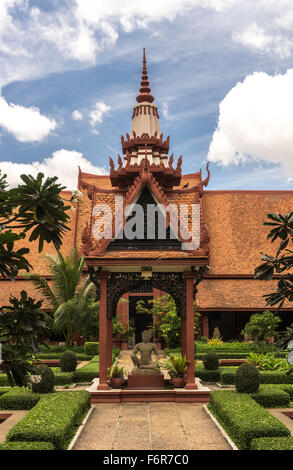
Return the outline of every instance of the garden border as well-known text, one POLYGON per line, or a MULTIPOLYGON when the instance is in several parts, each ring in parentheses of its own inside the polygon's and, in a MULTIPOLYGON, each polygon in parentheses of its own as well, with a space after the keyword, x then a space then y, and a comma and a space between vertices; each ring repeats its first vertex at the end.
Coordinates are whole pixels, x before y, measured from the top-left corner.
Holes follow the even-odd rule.
POLYGON ((232 450, 237 451, 239 450, 235 443, 234 442, 227 433, 217 420, 208 409, 207 405, 203 405, 203 408, 206 413, 208 416, 214 423, 223 437, 227 442, 231 448, 232 450))
POLYGON ((92 404, 89 409, 87 414, 81 424, 77 430, 76 434, 73 437, 69 445, 66 450, 73 450, 74 445, 76 444, 77 440, 79 437, 92 413, 95 408, 92 404))

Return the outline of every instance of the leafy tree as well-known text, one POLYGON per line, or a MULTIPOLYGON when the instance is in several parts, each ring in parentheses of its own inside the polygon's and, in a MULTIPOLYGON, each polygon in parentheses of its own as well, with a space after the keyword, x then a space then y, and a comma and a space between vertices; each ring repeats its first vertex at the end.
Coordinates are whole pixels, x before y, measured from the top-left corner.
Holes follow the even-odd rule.
POLYGON ((31 358, 32 354, 36 354, 39 350, 38 343, 44 343, 48 329, 46 314, 40 310, 42 302, 36 301, 27 295, 26 291, 21 291, 20 299, 11 295, 9 300, 11 305, 2 307, 0 314, 0 341, 3 341, 2 350, 3 360, 2 367, 7 374, 10 385, 25 386, 28 374, 34 371, 29 361, 31 358), (12 344, 5 343, 9 341, 12 344))
POLYGON ((91 282, 89 277, 83 277, 84 257, 79 257, 77 250, 75 248, 68 256, 64 258, 59 251, 56 257, 49 254, 46 258, 49 270, 52 275, 52 289, 49 285, 46 279, 42 278, 39 274, 33 273, 28 275, 32 281, 36 289, 43 297, 47 299, 54 313, 54 319, 55 325, 61 329, 65 337, 67 346, 71 346, 73 342, 75 332, 84 330, 89 323, 92 315, 97 315, 99 303, 95 299, 95 285, 91 282))
POLYGON ((20 175, 24 184, 19 185, 15 188, 9 189, 6 181, 7 175, 0 172, 0 273, 3 277, 12 279, 18 274, 19 270, 29 271, 31 266, 25 255, 29 254, 29 248, 22 247, 18 249, 15 248, 15 242, 24 239, 29 232, 29 241, 38 240, 39 252, 43 251, 43 246, 45 241, 54 245, 58 251, 62 243, 62 238, 65 232, 70 229, 65 225, 69 221, 69 217, 65 212, 71 207, 65 205, 62 198, 60 197, 60 193, 65 187, 56 183, 57 177, 44 179, 44 174, 39 173, 36 178, 30 175, 20 175))
MULTIPOLYGON (((272 279, 275 273, 278 278, 277 288, 276 291, 265 295, 267 305, 271 306, 278 305, 278 310, 282 307, 286 299, 291 303, 293 300, 293 276, 292 272, 293 262, 293 251, 287 246, 292 246, 293 238, 293 212, 285 215, 277 214, 268 214, 269 222, 264 222, 264 225, 273 227, 267 236, 267 239, 271 239, 271 242, 279 240, 279 246, 275 256, 271 256, 266 254, 262 254, 262 259, 263 263, 255 269, 255 278, 268 281, 272 279)), ((279 350, 287 348, 293 341, 293 322, 281 335, 277 343, 279 350)))
POLYGON ((278 283, 276 292, 264 295, 267 305, 272 306, 277 305, 280 309, 286 300, 293 301, 293 275, 290 271, 293 266, 293 250, 288 248, 288 244, 292 245, 293 239, 293 212, 289 213, 284 216, 280 214, 268 214, 268 218, 273 222, 264 222, 264 226, 270 226, 274 227, 266 237, 273 242, 279 238, 279 246, 275 256, 264 254, 262 252, 262 259, 263 263, 255 269, 255 278, 261 280, 271 280, 275 273, 278 277, 278 283))
MULTIPOLYGON (((168 347, 176 347, 180 345, 181 331, 181 319, 177 312, 175 303, 171 295, 167 295, 156 299, 151 299, 146 302, 142 300, 137 302, 136 307, 137 313, 149 313, 155 318, 154 335, 163 338, 168 347)), ((198 333, 198 321, 200 315, 196 308, 196 303, 194 303, 194 323, 195 333, 198 333)))
POLYGON ((265 312, 257 314, 251 315, 250 320, 246 323, 245 327, 241 333, 243 335, 249 335, 255 343, 261 344, 267 342, 270 338, 279 335, 276 329, 281 322, 281 319, 273 313, 269 311, 265 311, 265 312))

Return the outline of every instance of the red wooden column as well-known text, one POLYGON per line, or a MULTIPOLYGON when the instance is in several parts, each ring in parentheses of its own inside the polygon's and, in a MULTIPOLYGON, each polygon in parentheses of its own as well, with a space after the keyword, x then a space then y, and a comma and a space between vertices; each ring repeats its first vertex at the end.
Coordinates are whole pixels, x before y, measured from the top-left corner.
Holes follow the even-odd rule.
MULTIPOLYGON (((99 319, 99 381, 98 390, 108 390, 109 388, 107 381, 107 372, 109 353, 109 321, 107 318, 107 281, 110 274, 109 272, 101 271, 99 272, 100 288, 100 296, 99 319)), ((111 338, 110 345, 112 342, 112 336, 111 338)))
POLYGON ((186 354, 189 365, 187 371, 187 382, 185 386, 186 389, 197 389, 197 385, 195 383, 195 377, 194 354, 194 315, 193 298, 193 294, 194 274, 190 271, 185 271, 184 274, 186 285, 186 318, 185 322, 186 340, 186 354))
POLYGON ((182 356, 186 355, 186 317, 181 316, 181 354, 182 356))
POLYGON ((112 361, 112 316, 111 318, 107 318, 107 368, 111 367, 112 361))

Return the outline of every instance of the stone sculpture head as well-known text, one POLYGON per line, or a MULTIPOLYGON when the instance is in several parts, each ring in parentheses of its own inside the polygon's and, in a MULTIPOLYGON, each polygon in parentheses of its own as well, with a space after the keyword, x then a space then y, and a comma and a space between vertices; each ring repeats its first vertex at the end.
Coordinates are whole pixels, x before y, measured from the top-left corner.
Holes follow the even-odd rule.
POLYGON ((145 344, 146 343, 150 342, 151 336, 152 338, 152 334, 151 330, 144 330, 141 335, 142 340, 145 344))

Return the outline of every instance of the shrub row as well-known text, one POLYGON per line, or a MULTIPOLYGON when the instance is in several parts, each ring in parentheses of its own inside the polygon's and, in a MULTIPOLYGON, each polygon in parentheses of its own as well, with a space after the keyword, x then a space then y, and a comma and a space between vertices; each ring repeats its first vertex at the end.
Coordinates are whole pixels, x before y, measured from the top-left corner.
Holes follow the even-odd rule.
POLYGON ((5 441, 12 442, 16 441, 21 442, 44 442, 53 444, 54 448, 62 450, 66 449, 82 420, 84 415, 90 407, 90 395, 88 391, 78 391, 58 392, 42 396, 37 405, 32 408, 21 421, 16 424, 8 433, 5 441))
POLYGON ((74 374, 74 380, 77 382, 91 382, 94 378, 99 377, 99 356, 94 356, 90 362, 84 366, 76 370, 74 374))
POLYGON ((47 347, 43 345, 40 345, 40 349, 41 353, 61 353, 67 350, 70 350, 76 353, 76 354, 85 352, 84 351, 84 346, 76 346, 56 345, 51 345, 47 347))
POLYGON ((196 366, 195 372, 195 376, 200 378, 203 382, 219 382, 220 378, 220 371, 219 369, 215 370, 209 370, 198 368, 196 366))
POLYGON ((210 402, 209 407, 223 426, 233 440, 240 449, 249 449, 252 439, 263 437, 290 436, 290 432, 284 424, 279 421, 266 410, 253 400, 250 395, 237 393, 236 391, 213 391, 210 395, 210 402))
MULTIPOLYGON (((241 353, 233 352, 235 353, 225 352, 218 352, 218 351, 214 353, 216 353, 219 359, 245 359, 248 357, 249 353, 241 353)), ((207 354, 208 354, 208 350, 207 352, 195 353, 195 358, 199 360, 204 360, 207 354)))
POLYGON ((0 387, 10 386, 9 385, 8 379, 6 374, 0 374, 0 387))
MULTIPOLYGON (((275 372, 267 371, 260 371, 260 384, 293 384, 293 374, 288 375, 284 372, 280 372, 274 371, 275 372)), ((232 367, 220 368, 220 383, 224 385, 231 385, 235 384, 235 376, 237 368, 232 367)))
POLYGON ((0 387, 0 396, 1 396, 6 393, 12 389, 11 387, 0 387))
POLYGON ((31 450, 35 451, 44 450, 54 450, 54 447, 52 443, 46 442, 39 442, 35 441, 37 442, 10 442, 0 443, 0 450, 8 450, 12 451, 21 450, 31 450))
POLYGON ((99 343, 97 342, 86 342, 84 345, 84 353, 88 355, 94 356, 99 354, 99 343))
POLYGON ((13 387, 4 394, 0 396, 0 409, 11 410, 28 410, 35 406, 39 401, 40 395, 31 392, 31 390, 26 388, 20 387, 13 387))
POLYGON ((293 450, 293 436, 288 436, 290 437, 270 437, 256 438, 251 441, 250 449, 253 450, 293 450))
POLYGON ((283 390, 279 389, 279 390, 272 391, 266 390, 251 394, 251 397, 260 405, 266 408, 285 407, 289 406, 290 401, 290 397, 288 393, 287 393, 283 390))
POLYGON ((59 386, 71 384, 75 382, 75 377, 74 379, 75 373, 76 372, 62 372, 60 368, 52 368, 52 370, 54 374, 55 381, 55 385, 57 385, 59 386))
MULTIPOLYGON (((58 352, 60 353, 55 352, 51 352, 43 353, 38 354, 38 358, 43 359, 54 359, 58 360, 63 352, 63 351, 58 352)), ((91 359, 92 357, 92 355, 90 355, 82 353, 77 353, 76 356, 77 360, 82 361, 87 361, 91 359)))

